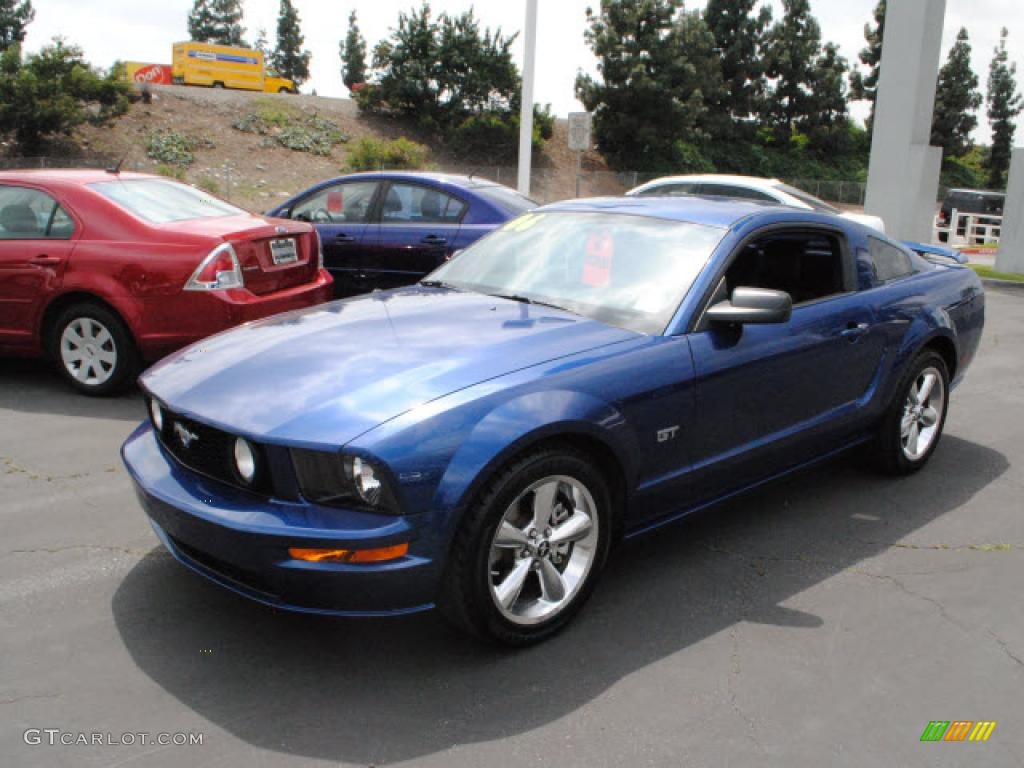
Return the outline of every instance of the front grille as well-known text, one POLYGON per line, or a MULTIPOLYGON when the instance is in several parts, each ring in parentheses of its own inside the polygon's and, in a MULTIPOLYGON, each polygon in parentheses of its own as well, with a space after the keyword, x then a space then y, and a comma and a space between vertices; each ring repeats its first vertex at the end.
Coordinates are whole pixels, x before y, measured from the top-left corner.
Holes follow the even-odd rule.
POLYGON ((242 481, 235 470, 234 453, 235 435, 196 421, 163 408, 163 429, 158 433, 161 444, 180 464, 197 473, 240 489, 260 493, 267 493, 270 488, 270 475, 262 446, 253 445, 257 461, 257 472, 253 483, 248 485, 242 481))

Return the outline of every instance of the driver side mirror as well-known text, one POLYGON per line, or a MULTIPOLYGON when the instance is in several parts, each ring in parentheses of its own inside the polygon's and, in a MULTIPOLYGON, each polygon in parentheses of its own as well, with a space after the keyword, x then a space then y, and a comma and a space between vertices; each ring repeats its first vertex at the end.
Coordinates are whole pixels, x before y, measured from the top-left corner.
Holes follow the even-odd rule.
POLYGON ((738 287, 733 290, 731 299, 716 303, 707 309, 705 315, 708 321, 713 323, 732 324, 775 324, 787 322, 790 318, 792 310, 792 300, 790 295, 783 291, 762 288, 738 287))

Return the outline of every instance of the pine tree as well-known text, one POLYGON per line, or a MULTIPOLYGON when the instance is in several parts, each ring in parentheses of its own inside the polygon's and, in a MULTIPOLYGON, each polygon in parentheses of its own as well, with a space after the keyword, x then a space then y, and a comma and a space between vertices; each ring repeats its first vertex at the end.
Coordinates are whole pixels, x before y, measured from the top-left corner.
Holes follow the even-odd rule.
POLYGON ((800 123, 813 116, 816 108, 813 93, 816 75, 816 60, 820 53, 820 25, 811 13, 809 0, 782 0, 784 15, 768 32, 765 51, 766 74, 776 81, 771 97, 767 100, 761 118, 775 130, 779 142, 788 141, 793 131, 800 123))
POLYGON ((603 0, 598 11, 588 10, 586 40, 597 57, 600 80, 581 74, 576 79, 576 95, 594 115, 594 130, 599 147, 616 167, 640 170, 665 171, 710 170, 698 146, 709 138, 707 130, 709 104, 720 103, 723 91, 719 56, 711 30, 697 12, 684 12, 682 0, 603 0))
POLYGON ((765 93, 766 85, 762 51, 766 30, 771 21, 771 8, 764 5, 755 16, 754 10, 758 0, 708 0, 704 17, 720 52, 722 77, 725 88, 725 95, 721 106, 737 121, 742 121, 758 111, 758 105, 765 93))
POLYGON ((836 131, 845 132, 847 125, 847 94, 846 85, 848 66, 845 58, 839 55, 836 43, 829 42, 825 44, 815 62, 809 104, 809 112, 805 119, 805 126, 813 144, 819 149, 830 148, 832 135, 836 131))
POLYGON ((281 0, 277 28, 277 45, 272 57, 273 65, 281 75, 294 81, 297 86, 309 79, 309 62, 311 58, 310 50, 302 50, 304 38, 301 32, 301 25, 297 10, 293 7, 292 0, 281 0))
POLYGON ((244 29, 241 25, 242 15, 241 0, 195 0, 193 8, 188 17, 188 30, 192 41, 239 46, 245 46, 244 29))
POLYGON ((0 52, 4 51, 14 44, 19 44, 24 41, 27 25, 33 20, 35 13, 30 0, 0 0, 0 52))
POLYGON ((1015 131, 1014 119, 1020 114, 1023 107, 1021 94, 1017 91, 1015 63, 1009 63, 1006 48, 1008 30, 1003 28, 990 67, 987 86, 987 114, 992 131, 992 145, 987 167, 989 174, 988 184, 993 188, 1001 188, 1005 185, 1006 175, 1010 163, 1015 131))
POLYGON ((944 157, 963 157, 972 147, 971 134, 978 122, 975 112, 982 104, 982 96, 978 88, 979 80, 971 67, 971 49, 966 28, 961 28, 944 64, 938 75, 931 138, 931 144, 944 148, 944 157))
POLYGON ((358 26, 356 12, 352 11, 349 16, 347 33, 344 41, 339 42, 339 55, 342 62, 341 75, 345 86, 351 92, 356 85, 365 82, 367 66, 366 58, 367 48, 365 41, 358 26))
POLYGON ((870 133, 873 122, 883 43, 886 7, 886 0, 879 0, 873 13, 875 27, 865 23, 864 36, 868 45, 859 52, 859 60, 868 70, 866 75, 856 68, 850 75, 850 95, 852 99, 860 101, 869 101, 871 105, 870 114, 866 121, 866 128, 870 133))
POLYGON ((271 53, 266 31, 263 27, 258 30, 256 41, 252 45, 253 49, 263 54, 265 61, 269 60, 271 53))

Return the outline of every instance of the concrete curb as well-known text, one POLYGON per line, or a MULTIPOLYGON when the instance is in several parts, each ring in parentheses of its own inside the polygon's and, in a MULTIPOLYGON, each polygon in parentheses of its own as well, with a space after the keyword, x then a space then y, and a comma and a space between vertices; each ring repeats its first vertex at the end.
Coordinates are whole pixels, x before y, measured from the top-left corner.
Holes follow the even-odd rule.
POLYGON ((1016 293, 1024 293, 1024 282, 1019 282, 990 278, 980 278, 985 290, 992 289, 1004 290, 1016 293))

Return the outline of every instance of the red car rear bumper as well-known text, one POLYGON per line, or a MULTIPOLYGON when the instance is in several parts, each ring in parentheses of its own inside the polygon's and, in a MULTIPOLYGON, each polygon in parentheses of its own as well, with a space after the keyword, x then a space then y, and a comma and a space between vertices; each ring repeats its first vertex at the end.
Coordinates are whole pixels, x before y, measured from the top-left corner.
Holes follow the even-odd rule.
POLYGON ((155 360, 198 340, 240 324, 288 311, 305 308, 331 300, 333 296, 332 279, 326 270, 321 269, 316 281, 259 297, 245 289, 210 292, 184 292, 170 300, 166 298, 141 300, 137 303, 138 315, 129 319, 143 358, 150 361, 155 360))

